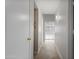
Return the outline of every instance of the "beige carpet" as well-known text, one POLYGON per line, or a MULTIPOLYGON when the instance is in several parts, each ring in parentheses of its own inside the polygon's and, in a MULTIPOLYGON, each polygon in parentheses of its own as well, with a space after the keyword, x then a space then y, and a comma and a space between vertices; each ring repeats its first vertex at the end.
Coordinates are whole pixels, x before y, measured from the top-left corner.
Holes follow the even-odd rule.
POLYGON ((42 47, 41 48, 39 52, 34 59, 60 59, 58 54, 57 53, 55 46, 55 44, 53 40, 46 40, 42 47))

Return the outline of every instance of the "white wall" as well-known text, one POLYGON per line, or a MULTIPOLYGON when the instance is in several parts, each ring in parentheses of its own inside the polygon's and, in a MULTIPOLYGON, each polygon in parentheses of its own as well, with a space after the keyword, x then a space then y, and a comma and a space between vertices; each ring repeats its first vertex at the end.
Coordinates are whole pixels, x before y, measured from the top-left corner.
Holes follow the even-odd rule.
POLYGON ((56 41, 57 49, 58 49, 60 54, 61 54, 62 58, 63 59, 68 59, 68 0, 63 0, 65 1, 60 1, 60 4, 57 11, 56 15, 60 15, 57 17, 59 17, 58 22, 56 19, 55 33, 56 31, 55 35, 56 37, 56 41))
POLYGON ((43 41, 43 17, 40 10, 38 10, 38 52, 39 52, 41 45, 42 47, 43 41))

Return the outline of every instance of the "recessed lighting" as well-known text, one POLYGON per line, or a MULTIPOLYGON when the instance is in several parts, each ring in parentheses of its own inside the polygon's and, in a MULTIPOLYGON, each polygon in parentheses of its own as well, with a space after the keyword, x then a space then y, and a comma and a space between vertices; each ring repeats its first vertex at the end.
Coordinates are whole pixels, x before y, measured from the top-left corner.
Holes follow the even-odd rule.
POLYGON ((61 20, 62 17, 60 15, 56 15, 56 19, 57 21, 61 20))

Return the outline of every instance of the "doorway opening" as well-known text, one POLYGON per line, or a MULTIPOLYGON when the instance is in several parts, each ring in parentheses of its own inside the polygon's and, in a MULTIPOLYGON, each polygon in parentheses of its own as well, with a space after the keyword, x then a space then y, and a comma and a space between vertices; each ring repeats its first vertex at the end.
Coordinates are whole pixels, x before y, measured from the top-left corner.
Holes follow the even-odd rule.
POLYGON ((43 14, 43 34, 44 38, 43 38, 46 43, 48 41, 51 40, 54 42, 55 42, 55 14, 43 14))
POLYGON ((34 8, 34 55, 33 53, 34 59, 60 59, 60 58, 56 50, 55 43, 55 19, 56 15, 55 14, 45 13, 42 12, 42 8, 41 10, 39 5, 39 8, 38 5, 35 1, 34 8))

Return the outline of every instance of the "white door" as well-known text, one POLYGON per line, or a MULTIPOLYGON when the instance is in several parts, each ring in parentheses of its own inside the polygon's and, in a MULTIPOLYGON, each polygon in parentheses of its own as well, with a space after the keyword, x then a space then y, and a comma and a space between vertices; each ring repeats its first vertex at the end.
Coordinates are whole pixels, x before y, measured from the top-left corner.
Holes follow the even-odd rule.
POLYGON ((32 28, 33 23, 32 19, 33 21, 33 15, 32 17, 33 11, 32 7, 33 9, 33 0, 5 0, 5 6, 6 4, 5 9, 5 23, 6 29, 5 30, 6 34, 5 32, 6 37, 4 38, 6 38, 5 41, 5 59, 32 59, 33 56, 32 55, 33 51, 32 53, 33 38, 32 40, 33 36, 32 33, 33 35, 33 29, 32 31, 33 27, 32 28), (27 40, 27 38, 31 38, 31 40, 27 40))

